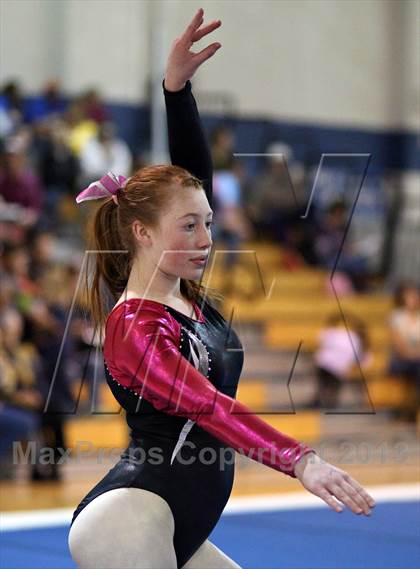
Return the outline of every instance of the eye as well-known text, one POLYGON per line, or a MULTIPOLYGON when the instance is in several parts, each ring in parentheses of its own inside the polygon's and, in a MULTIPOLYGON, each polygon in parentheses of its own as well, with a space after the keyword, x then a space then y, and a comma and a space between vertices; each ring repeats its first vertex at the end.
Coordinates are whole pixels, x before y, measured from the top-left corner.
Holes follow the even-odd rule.
MULTIPOLYGON (((194 223, 193 223, 186 225, 185 228, 186 229, 189 231, 190 231, 197 225, 194 223)), ((210 222, 206 222, 206 226, 209 228, 213 225, 213 221, 208 221, 210 222)))

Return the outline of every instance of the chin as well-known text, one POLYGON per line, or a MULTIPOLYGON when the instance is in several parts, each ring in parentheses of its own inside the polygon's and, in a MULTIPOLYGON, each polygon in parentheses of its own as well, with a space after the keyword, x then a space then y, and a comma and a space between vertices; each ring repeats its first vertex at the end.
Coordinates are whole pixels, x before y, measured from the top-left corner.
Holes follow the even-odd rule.
POLYGON ((186 271, 184 275, 182 275, 182 278, 190 280, 194 280, 199 281, 203 278, 202 277, 204 271, 204 267, 201 267, 191 271, 186 271))
POLYGON ((190 280, 200 280, 204 272, 206 265, 202 266, 198 266, 194 267, 193 264, 188 263, 188 266, 184 266, 181 270, 180 265, 176 266, 168 267, 166 271, 163 271, 167 274, 173 275, 175 277, 190 280))

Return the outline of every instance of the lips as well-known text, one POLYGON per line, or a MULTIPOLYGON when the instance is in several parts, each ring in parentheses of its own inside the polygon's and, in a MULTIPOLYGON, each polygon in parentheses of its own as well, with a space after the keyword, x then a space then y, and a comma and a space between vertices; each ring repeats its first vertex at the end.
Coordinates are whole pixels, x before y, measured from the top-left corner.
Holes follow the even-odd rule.
POLYGON ((208 257, 209 256, 201 256, 193 258, 192 257, 191 261, 206 261, 208 257))

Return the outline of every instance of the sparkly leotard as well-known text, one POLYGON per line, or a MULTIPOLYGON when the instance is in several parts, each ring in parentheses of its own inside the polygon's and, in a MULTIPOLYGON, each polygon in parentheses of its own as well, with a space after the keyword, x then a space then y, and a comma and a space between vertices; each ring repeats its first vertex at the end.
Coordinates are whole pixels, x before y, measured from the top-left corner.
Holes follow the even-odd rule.
MULTIPOLYGON (((116 399, 126 411, 126 419, 130 429, 130 443, 118 462, 85 497, 74 512, 72 523, 81 510, 96 497, 109 490, 124 487, 136 487, 154 492, 166 500, 173 514, 175 524, 174 545, 178 567, 182 567, 208 537, 218 521, 229 498, 233 484, 235 451, 243 452, 248 456, 292 477, 295 462, 314 449, 275 430, 235 398, 244 358, 241 342, 235 332, 208 298, 193 303, 194 314, 188 316, 169 306, 153 300, 134 298, 121 303, 108 315, 103 349, 107 382, 116 399)), ((202 179, 211 206, 211 161, 189 81, 182 91, 175 93, 165 92, 171 158, 173 163, 186 168, 202 179)))

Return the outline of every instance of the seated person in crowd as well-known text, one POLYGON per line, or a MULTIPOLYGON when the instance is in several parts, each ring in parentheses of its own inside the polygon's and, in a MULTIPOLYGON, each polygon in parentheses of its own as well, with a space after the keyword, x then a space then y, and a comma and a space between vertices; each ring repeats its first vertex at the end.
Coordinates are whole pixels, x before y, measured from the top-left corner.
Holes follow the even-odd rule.
MULTIPOLYGON (((37 437, 37 431, 39 427, 43 398, 38 386, 38 382, 41 378, 42 371, 40 359, 34 346, 26 342, 22 342, 23 318, 15 308, 11 306, 2 309, 0 316, 0 459, 2 463, 2 473, 5 478, 7 467, 3 460, 11 461, 13 446, 14 442, 33 440, 37 437)), ((13 476, 13 472, 7 471, 7 477, 13 476)))
POLYGON ((394 299, 395 307, 391 314, 390 320, 391 336, 391 351, 389 365, 389 374, 402 378, 408 386, 412 388, 414 397, 410 398, 408 407, 405 411, 407 418, 415 420, 416 412, 420 405, 420 288, 413 283, 406 282, 399 285, 396 290, 394 299))
POLYGON ((368 351, 368 344, 366 326, 361 320, 353 315, 346 313, 345 323, 342 315, 338 313, 331 316, 320 333, 318 348, 314 355, 314 359, 317 378, 317 387, 314 399, 310 407, 319 407, 330 410, 337 410, 340 403, 339 399, 344 382, 350 378, 355 366, 359 363, 362 367, 368 365, 371 360, 371 355, 368 351))

